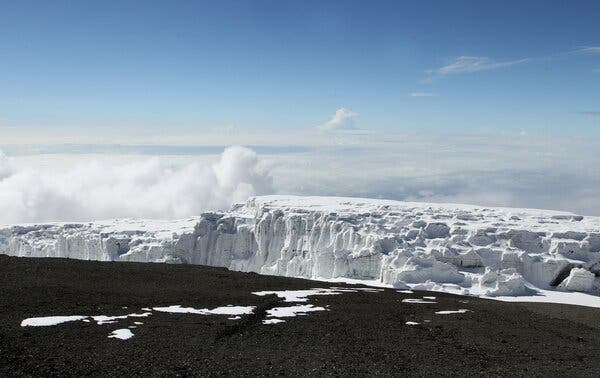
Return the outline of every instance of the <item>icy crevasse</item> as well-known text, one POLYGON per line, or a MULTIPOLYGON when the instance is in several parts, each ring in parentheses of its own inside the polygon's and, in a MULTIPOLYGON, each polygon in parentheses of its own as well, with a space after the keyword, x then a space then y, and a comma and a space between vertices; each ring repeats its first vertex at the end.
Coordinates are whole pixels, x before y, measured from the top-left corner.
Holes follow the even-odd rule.
POLYGON ((78 259, 182 263, 220 266, 235 270, 308 278, 348 278, 377 281, 398 286, 405 283, 431 289, 435 285, 473 295, 528 295, 537 289, 576 290, 600 293, 600 217, 584 217, 562 212, 529 209, 495 208, 462 205, 417 203, 350 198, 319 197, 265 196, 251 198, 244 204, 235 205, 229 212, 203 214, 197 218, 176 221, 120 220, 85 223, 7 226, 0 229, 0 253, 17 256, 74 258, 78 259))

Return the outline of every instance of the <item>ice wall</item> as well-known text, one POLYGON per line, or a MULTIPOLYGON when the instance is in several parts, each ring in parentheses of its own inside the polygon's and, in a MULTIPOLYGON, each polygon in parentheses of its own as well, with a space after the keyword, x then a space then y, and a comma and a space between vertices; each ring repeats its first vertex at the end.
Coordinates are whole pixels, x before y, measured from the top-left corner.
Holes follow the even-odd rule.
POLYGON ((600 295, 600 218, 579 216, 567 213, 541 210, 494 208, 447 204, 432 204, 345 198, 318 197, 266 196, 252 198, 224 213, 206 213, 197 218, 175 221, 121 220, 76 224, 56 224, 7 226, 0 229, 0 253, 18 256, 43 257, 63 257, 80 259, 199 264, 268 274, 312 278, 347 278, 377 281, 402 287, 405 283, 418 288, 444 290, 476 295, 528 295, 541 288, 569 291, 584 291, 600 295))

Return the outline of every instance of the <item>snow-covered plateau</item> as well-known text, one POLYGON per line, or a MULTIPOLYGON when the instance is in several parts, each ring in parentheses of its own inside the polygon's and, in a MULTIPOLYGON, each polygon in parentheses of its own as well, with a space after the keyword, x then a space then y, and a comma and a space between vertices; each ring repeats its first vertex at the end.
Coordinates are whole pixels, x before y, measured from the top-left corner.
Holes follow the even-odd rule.
POLYGON ((556 211, 447 204, 434 204, 351 198, 323 197, 263 196, 250 198, 245 204, 235 204, 229 212, 205 213, 198 217, 175 221, 135 220, 117 220, 86 223, 59 223, 0 226, 0 254, 29 257, 60 257, 91 260, 183 263, 226 267, 233 270, 257 272, 263 274, 365 283, 402 289, 432 290, 512 300, 535 300, 600 306, 600 217, 591 217, 556 211))

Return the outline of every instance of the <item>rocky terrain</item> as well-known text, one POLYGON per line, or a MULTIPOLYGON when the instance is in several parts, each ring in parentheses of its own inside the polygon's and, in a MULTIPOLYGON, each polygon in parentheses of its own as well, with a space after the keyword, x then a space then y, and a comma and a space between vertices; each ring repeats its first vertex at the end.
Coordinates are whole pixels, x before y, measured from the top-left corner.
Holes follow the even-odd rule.
POLYGON ((511 303, 439 293, 363 287, 332 283, 237 272, 203 266, 84 261, 0 256, 0 375, 4 377, 23 376, 220 376, 325 375, 329 376, 368 375, 410 375, 597 376, 600 348, 600 309, 568 305, 511 303), (300 306, 324 310, 306 311, 305 315, 283 316, 285 311, 300 306), (64 316, 81 318, 52 325, 51 321, 64 316), (284 322, 267 322, 277 317, 284 322), (324 294, 335 289, 337 294, 324 294), (231 312, 244 312, 236 317, 231 312))

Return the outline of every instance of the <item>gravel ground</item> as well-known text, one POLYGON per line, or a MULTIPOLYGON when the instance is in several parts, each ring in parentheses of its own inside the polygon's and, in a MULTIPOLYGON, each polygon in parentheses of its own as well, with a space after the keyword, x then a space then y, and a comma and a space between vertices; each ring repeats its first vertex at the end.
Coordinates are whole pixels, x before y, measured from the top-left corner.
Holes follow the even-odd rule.
POLYGON ((301 289, 332 287, 330 283, 236 272, 204 266, 79 261, 62 259, 34 259, 0 256, 0 376, 211 376, 318 375, 337 376, 378 375, 476 375, 597 376, 600 372, 600 310, 576 306, 548 304, 514 304, 436 293, 418 292, 407 294, 390 289, 379 292, 356 292, 310 298, 308 303, 329 309, 288 319, 282 324, 262 325, 269 308, 290 305, 277 296, 255 296, 252 291, 301 289), (245 315, 239 320, 230 320, 226 315, 211 315, 155 313, 146 318, 130 318, 103 325, 79 321, 48 327, 20 327, 24 318, 57 315, 120 315, 137 312, 144 308, 170 305, 204 308, 232 305, 257 305, 254 315, 245 315), (107 337, 113 330, 135 325, 134 320, 145 323, 131 329, 135 336, 127 341, 107 337), (435 304, 413 304, 401 300, 435 295, 435 304), (437 315, 435 311, 469 309, 463 314, 437 315))

